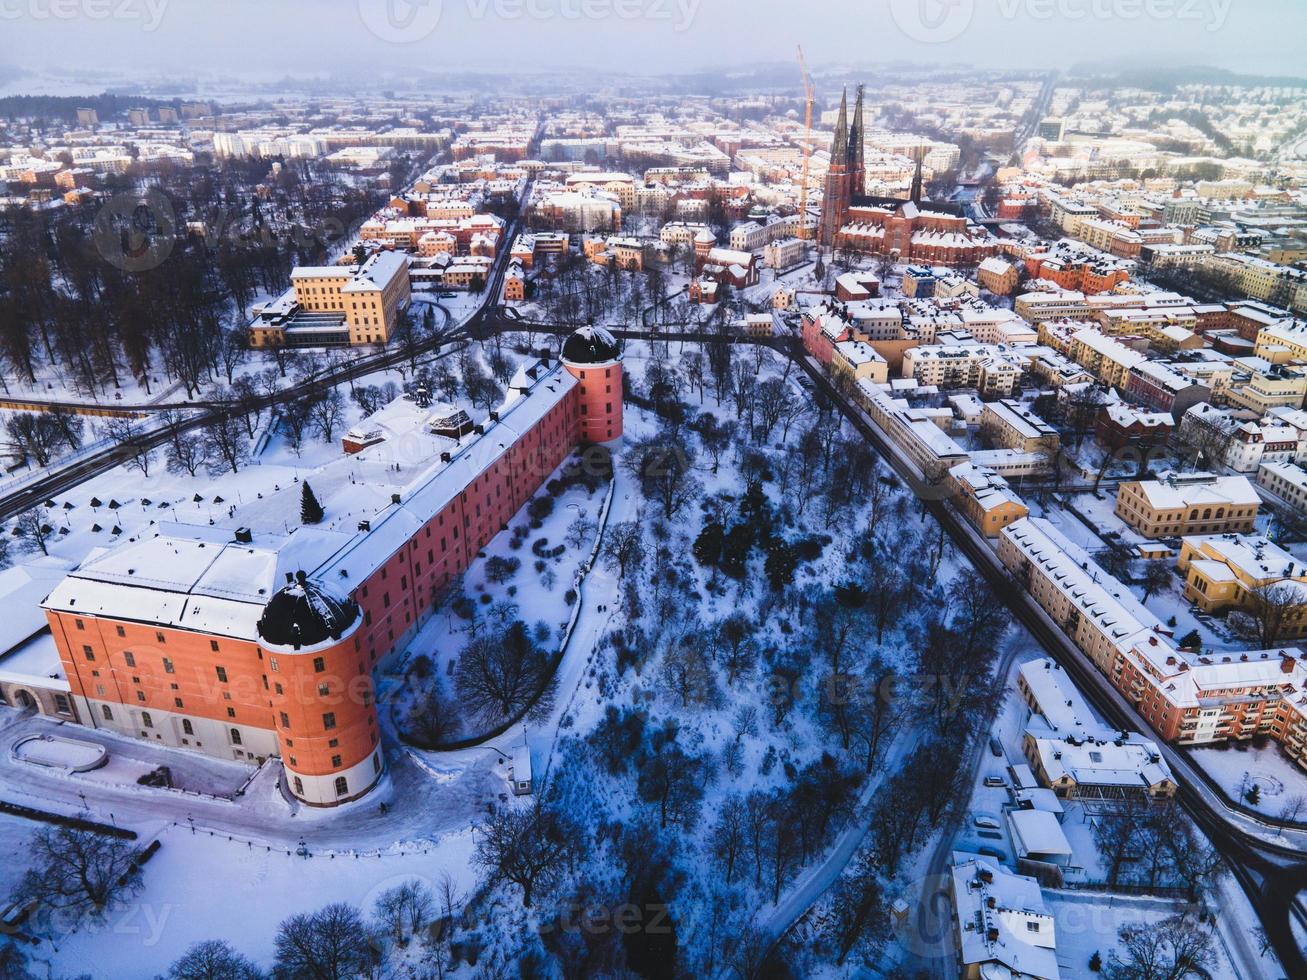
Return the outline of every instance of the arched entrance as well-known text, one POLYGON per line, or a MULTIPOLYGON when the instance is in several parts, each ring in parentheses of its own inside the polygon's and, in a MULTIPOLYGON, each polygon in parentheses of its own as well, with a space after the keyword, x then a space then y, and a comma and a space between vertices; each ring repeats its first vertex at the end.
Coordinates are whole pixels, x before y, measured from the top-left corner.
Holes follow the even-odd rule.
POLYGON ((38 706, 36 700, 30 692, 24 689, 19 689, 14 692, 14 702, 16 707, 25 712, 33 712, 37 710, 38 706))

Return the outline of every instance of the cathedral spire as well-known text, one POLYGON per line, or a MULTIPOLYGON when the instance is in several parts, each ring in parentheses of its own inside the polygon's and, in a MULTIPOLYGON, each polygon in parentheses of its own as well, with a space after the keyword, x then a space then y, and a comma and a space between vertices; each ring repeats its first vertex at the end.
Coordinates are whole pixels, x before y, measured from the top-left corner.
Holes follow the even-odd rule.
POLYGON ((849 150, 849 143, 847 93, 847 88, 842 94, 838 117, 832 144, 830 166, 836 166, 847 165, 849 150))
POLYGON ((856 98, 852 124, 849 136, 848 165, 853 178, 853 195, 858 196, 865 194, 865 172, 864 149, 865 134, 864 121, 864 84, 858 84, 856 91, 856 98))
POLYGON ((916 163, 915 171, 911 187, 910 200, 914 203, 919 205, 922 199, 923 179, 923 163, 925 152, 925 147, 919 147, 914 152, 916 163))

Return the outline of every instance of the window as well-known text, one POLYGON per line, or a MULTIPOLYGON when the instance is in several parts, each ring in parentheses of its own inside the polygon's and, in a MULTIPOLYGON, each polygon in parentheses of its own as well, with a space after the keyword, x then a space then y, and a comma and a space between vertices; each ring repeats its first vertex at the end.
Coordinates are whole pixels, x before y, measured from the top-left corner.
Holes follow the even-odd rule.
POLYGON ((176 697, 174 700, 175 707, 180 708, 184 707, 182 698, 176 697))
POLYGON ((280 727, 287 729, 291 726, 290 725, 287 713, 283 712, 279 712, 280 727))
POLYGON ((342 757, 338 754, 332 756, 331 760, 331 764, 333 768, 340 768, 342 761, 342 757))
POLYGON ((110 706, 106 704, 101 706, 102 714, 104 720, 109 721, 113 721, 113 715, 110 706))
POLYGON ((269 659, 270 669, 275 672, 279 671, 279 666, 278 661, 276 657, 270 657, 269 659))
POLYGON ((77 630, 81 631, 85 629, 84 621, 78 617, 75 621, 75 626, 77 630))
POLYGON ((156 631, 156 641, 160 644, 166 644, 166 637, 162 631, 156 631))
POLYGON ((55 693, 55 700, 56 712, 62 714, 67 714, 71 713, 68 698, 65 694, 55 693))
POLYGON ((153 723, 151 714, 148 712, 142 712, 142 723, 147 728, 153 728, 153 723))
POLYGON ((284 688, 280 682, 275 682, 274 687, 275 693, 280 696, 284 694, 284 688))
POLYGON ((162 658, 164 671, 169 674, 173 674, 175 670, 173 662, 168 658, 162 658))
MULTIPOLYGON (((297 776, 298 777, 294 777, 294 787, 296 794, 302 796, 304 792, 303 784, 301 778, 297 776)), ((291 764, 293 765, 296 763, 292 757, 291 764)))
POLYGON ((121 637, 125 637, 125 628, 121 625, 116 625, 116 632, 117 636, 121 637))
POLYGON ((325 696, 329 695, 329 684, 323 683, 318 684, 318 696, 325 696))
POLYGON ((325 662, 323 657, 315 657, 313 663, 314 671, 319 673, 325 671, 325 662))
POLYGON ((1040 931, 1040 923, 1035 921, 1027 921, 1026 925, 1029 932, 1034 932, 1036 933, 1040 931))
POLYGON ((125 664, 127 667, 134 668, 136 665, 134 655, 131 651, 124 651, 123 655, 125 664))
POLYGON ((336 728, 336 720, 334 712, 327 712, 323 714, 323 725, 324 729, 329 730, 336 728))
POLYGON ((138 690, 136 693, 137 700, 143 703, 146 699, 145 695, 143 691, 138 690))
POLYGON ((86 660, 91 661, 95 661, 95 656, 93 648, 89 645, 83 645, 83 652, 86 660))
POLYGON ((374 770, 374 773, 379 773, 381 768, 380 760, 378 756, 375 752, 372 757, 372 761, 374 770))
POLYGON ((215 669, 218 680, 222 683, 227 683, 228 679, 225 668, 221 666, 217 666, 215 669))
POLYGON ((333 738, 329 740, 329 747, 334 748, 338 747, 339 743, 338 738, 333 738))
POLYGON ((345 796, 348 792, 348 783, 346 777, 342 776, 335 779, 335 790, 337 796, 345 796))
POLYGON ((227 707, 227 716, 231 718, 236 718, 236 712, 233 707, 227 707))
POLYGON ((241 733, 238 728, 231 728, 230 730, 231 740, 233 745, 243 745, 241 733))

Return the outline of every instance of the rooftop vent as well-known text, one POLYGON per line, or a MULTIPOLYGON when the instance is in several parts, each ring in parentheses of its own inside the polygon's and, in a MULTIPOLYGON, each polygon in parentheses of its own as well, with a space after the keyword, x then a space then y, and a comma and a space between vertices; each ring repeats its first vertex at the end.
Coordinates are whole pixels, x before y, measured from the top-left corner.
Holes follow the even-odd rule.
POLYGON ((235 540, 240 543, 252 543, 252 530, 248 527, 236 528, 235 535, 235 540))

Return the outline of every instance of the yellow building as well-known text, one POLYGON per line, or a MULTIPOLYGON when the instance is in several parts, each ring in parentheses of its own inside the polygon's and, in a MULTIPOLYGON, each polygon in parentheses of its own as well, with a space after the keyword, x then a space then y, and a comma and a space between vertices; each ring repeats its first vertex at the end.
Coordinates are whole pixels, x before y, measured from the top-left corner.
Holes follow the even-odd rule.
POLYGON ((1029 509, 1003 478, 992 470, 968 462, 951 468, 950 474, 956 489, 955 503, 962 512, 986 537, 996 538, 1003 528, 1029 515, 1029 509))
POLYGON ((1202 473, 1172 474, 1156 480, 1123 482, 1119 487, 1115 507, 1115 514, 1144 536, 1150 538, 1172 537, 1200 534, 1251 532, 1260 506, 1260 499, 1251 483, 1243 476, 1225 477, 1202 473))
POLYGON ((1205 612, 1214 613, 1233 609, 1254 610, 1259 607, 1259 598, 1273 588, 1277 595, 1276 606, 1281 607, 1280 640, 1297 639, 1307 634, 1307 566, 1263 536, 1239 535, 1216 535, 1184 538, 1177 566, 1186 576, 1185 597, 1205 612))
POLYGON ((408 258, 403 253, 383 251, 375 254, 360 265, 300 267, 292 271, 292 292, 265 307, 249 328, 250 346, 316 346, 315 337, 322 344, 347 343, 351 345, 387 343, 411 298, 408 258))

